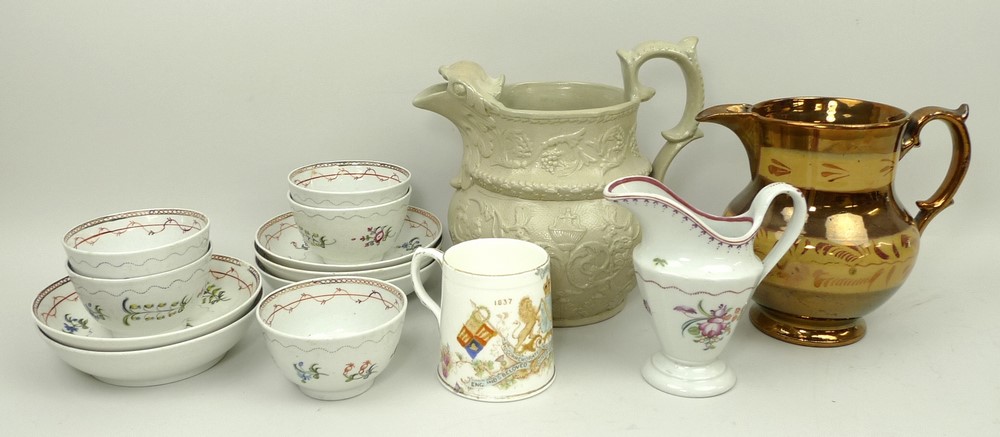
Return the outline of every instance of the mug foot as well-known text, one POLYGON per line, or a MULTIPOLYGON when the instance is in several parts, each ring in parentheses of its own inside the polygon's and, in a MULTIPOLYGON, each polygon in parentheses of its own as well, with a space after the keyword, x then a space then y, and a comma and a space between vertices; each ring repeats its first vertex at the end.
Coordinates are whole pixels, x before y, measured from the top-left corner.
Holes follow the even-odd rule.
POLYGON ((646 382, 657 389, 670 394, 683 397, 696 398, 710 397, 722 394, 730 390, 736 383, 735 373, 723 362, 718 360, 703 366, 690 366, 677 363, 657 351, 642 368, 641 373, 646 382))
POLYGON ((863 319, 859 318, 851 319, 825 319, 805 317, 790 315, 754 304, 750 309, 749 316, 752 323, 757 329, 771 337, 792 344, 816 347, 836 347, 849 345, 857 342, 862 339, 866 332, 866 325, 863 319))

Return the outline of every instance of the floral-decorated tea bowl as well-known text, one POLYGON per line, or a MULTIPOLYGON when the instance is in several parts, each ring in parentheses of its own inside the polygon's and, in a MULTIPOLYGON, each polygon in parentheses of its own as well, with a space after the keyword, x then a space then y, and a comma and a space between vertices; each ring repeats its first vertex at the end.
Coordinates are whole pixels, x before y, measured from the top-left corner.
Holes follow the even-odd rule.
POLYGON ((94 278, 77 273, 71 268, 67 269, 69 278, 82 304, 95 322, 102 325, 115 337, 136 337, 160 334, 182 329, 186 326, 188 320, 200 317, 200 309, 194 304, 209 282, 211 253, 207 251, 202 257, 188 264, 173 270, 156 274, 124 279, 94 278))
MULTIPOLYGON (((191 377, 207 370, 217 363, 242 339, 248 328, 253 322, 255 311, 251 308, 237 320, 210 333, 181 342, 159 347, 132 351, 94 351, 76 348, 62 344, 46 336, 44 331, 38 330, 42 338, 58 357, 69 365, 102 381, 114 385, 135 387, 161 385, 191 377)), ((253 304, 259 301, 259 297, 253 304)))
POLYGON ((301 204, 288 197, 295 223, 298 227, 304 243, 326 263, 350 263, 379 261, 394 247, 402 228, 407 212, 411 191, 407 191, 402 197, 388 202, 371 206, 343 208, 319 208, 301 204))
POLYGON ((358 277, 340 277, 298 282, 277 290, 262 300, 256 312, 267 348, 282 375, 306 395, 320 400, 341 400, 360 395, 371 387, 376 377, 388 367, 401 335, 407 306, 407 297, 399 288, 382 281, 358 277))
POLYGON ((150 275, 173 270, 199 259, 209 251, 209 219, 200 212, 184 209, 170 209, 164 208, 129 211, 96 218, 73 228, 63 236, 63 245, 71 269, 80 274, 96 278, 119 279, 150 275))
POLYGON ((289 192, 292 199, 305 205, 323 208, 345 208, 377 205, 395 200, 406 194, 410 186, 410 173, 407 169, 394 164, 376 161, 333 161, 312 164, 295 169, 288 174, 289 192))
POLYGON ((327 264, 305 243, 290 211, 269 220, 258 228, 255 238, 255 250, 268 259, 278 264, 299 270, 350 273, 408 264, 416 247, 434 247, 440 244, 442 238, 443 226, 439 218, 431 212, 411 205, 408 209, 400 234, 394 246, 385 254, 381 260, 361 263, 343 263, 327 264))
MULTIPOLYGON (((279 275, 269 271, 267 266, 263 265, 259 256, 256 265, 271 291, 276 290, 298 281, 284 278, 279 275)), ((414 288, 410 272, 408 271, 401 276, 382 280, 397 287, 406 294, 412 293, 414 288)), ((428 281, 436 264, 431 263, 420 269, 420 277, 422 282, 428 281)), ((338 275, 328 273, 309 279, 316 279, 325 277, 361 276, 359 275, 338 275)))
POLYGON ((201 308, 197 317, 188 321, 186 327, 180 330, 156 335, 121 338, 114 337, 104 326, 93 321, 93 316, 87 312, 68 277, 63 278, 47 287, 38 294, 32 305, 33 320, 46 336, 58 342, 71 347, 96 351, 125 351, 147 349, 176 343, 198 337, 217 330, 231 323, 246 313, 262 292, 262 279, 256 268, 241 260, 223 255, 213 255, 209 267, 209 281, 204 290, 192 304, 201 308))

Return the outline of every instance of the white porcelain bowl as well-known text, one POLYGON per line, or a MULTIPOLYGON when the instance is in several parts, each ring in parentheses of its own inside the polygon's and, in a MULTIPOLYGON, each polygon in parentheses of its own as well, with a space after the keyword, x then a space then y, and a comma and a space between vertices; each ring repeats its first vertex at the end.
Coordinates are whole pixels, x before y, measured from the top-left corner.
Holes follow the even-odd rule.
MULTIPOLYGON (((268 271, 266 267, 262 265, 258 262, 256 266, 267 284, 272 291, 289 285, 297 281, 286 279, 268 271)), ((406 294, 412 293, 414 289, 410 273, 408 272, 402 276, 383 280, 386 282, 399 288, 406 294)), ((426 282, 431 276, 437 264, 432 263, 423 267, 420 271, 421 282, 426 282)), ((320 276, 323 277, 338 277, 336 276, 320 276)))
POLYGON ((211 254, 206 252, 202 257, 186 265, 173 270, 152 275, 121 279, 92 278, 68 269, 68 276, 82 303, 95 322, 102 325, 116 337, 134 337, 160 334, 182 329, 189 319, 198 317, 200 309, 192 305, 205 288, 209 278, 211 254))
POLYGON ((327 264, 303 242, 301 234, 290 212, 279 215, 269 220, 259 227, 255 236, 255 249, 271 261, 291 268, 310 271, 343 272, 364 271, 409 263, 413 251, 418 247, 434 247, 441 243, 443 227, 441 222, 433 213, 411 205, 408 209, 400 235, 394 247, 379 261, 359 263, 339 263, 327 264))
POLYGON ((402 197, 385 203, 368 206, 335 209, 314 207, 299 203, 288 196, 289 205, 304 242, 326 263, 339 263, 368 262, 381 260, 387 252, 393 248, 401 232, 408 209, 411 192, 407 191, 402 197))
POLYGON ((148 336, 116 338, 100 324, 94 322, 91 314, 87 312, 68 277, 63 278, 47 287, 38 294, 32 305, 33 318, 37 326, 50 338, 67 346, 96 351, 125 351, 146 349, 177 343, 207 334, 231 323, 246 313, 262 292, 262 278, 256 268, 238 259, 221 255, 213 255, 209 267, 209 283, 192 304, 200 308, 197 318, 188 320, 186 328, 178 331, 148 336))
POLYGON ((96 218, 73 228, 63 236, 63 246, 68 258, 69 266, 76 272, 90 277, 117 279, 149 275, 176 269, 200 258, 209 251, 209 219, 200 212, 184 209, 168 209, 164 208, 130 211, 96 218))
POLYGON ((337 208, 370 206, 393 201, 403 196, 410 188, 410 171, 398 165, 376 161, 332 161, 307 165, 291 171, 288 176, 289 192, 292 199, 305 205, 323 208, 337 208))
POLYGON ((64 345, 46 336, 43 331, 39 330, 40 335, 47 345, 67 364, 104 382, 115 385, 136 387, 166 384, 184 379, 198 374, 210 368, 220 361, 229 350, 239 342, 255 319, 255 310, 251 308, 237 320, 211 333, 182 342, 160 347, 133 351, 106 352, 85 350, 64 345))
MULTIPOLYGON (((267 258, 255 244, 255 256, 257 263, 265 268, 270 272, 284 279, 295 281, 299 281, 331 276, 357 276, 366 277, 374 279, 386 280, 396 278, 409 273, 410 265, 406 263, 374 269, 339 272, 318 271, 294 268, 282 265, 267 258)), ((429 258, 420 266, 423 267, 432 262, 429 258)))
POLYGON ((298 282, 277 290, 262 300, 257 309, 257 320, 262 329, 266 346, 281 374, 307 396, 324 400, 339 400, 359 395, 369 389, 378 375, 388 367, 401 335, 407 306, 407 299, 404 293, 396 287, 382 281, 357 277, 340 277, 298 282))

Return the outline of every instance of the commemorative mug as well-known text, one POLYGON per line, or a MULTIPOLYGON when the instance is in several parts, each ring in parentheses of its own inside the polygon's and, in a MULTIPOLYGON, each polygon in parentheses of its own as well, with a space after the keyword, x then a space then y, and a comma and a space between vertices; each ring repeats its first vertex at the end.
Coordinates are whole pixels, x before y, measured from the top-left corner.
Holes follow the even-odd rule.
POLYGON ((438 376, 444 386, 457 395, 471 399, 492 402, 512 401, 527 398, 540 393, 550 385, 554 377, 554 357, 552 347, 552 321, 550 265, 548 252, 536 244, 516 239, 498 238, 483 238, 462 242, 443 252, 433 248, 417 248, 411 262, 412 278, 416 295, 438 320, 440 336, 440 359, 438 365, 438 376), (419 270, 427 256, 441 264, 442 272, 440 305, 428 295, 420 279, 419 270))

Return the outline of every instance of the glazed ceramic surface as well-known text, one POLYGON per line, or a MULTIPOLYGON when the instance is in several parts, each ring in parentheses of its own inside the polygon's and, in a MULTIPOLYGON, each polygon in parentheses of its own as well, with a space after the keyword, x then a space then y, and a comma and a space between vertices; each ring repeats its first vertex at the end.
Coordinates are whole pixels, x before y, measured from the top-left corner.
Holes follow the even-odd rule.
POLYGON ((203 213, 185 209, 151 209, 124 212, 97 218, 72 228, 63 238, 63 245, 70 267, 80 274, 98 278, 118 279, 149 275, 173 270, 202 257, 209 249, 209 220, 203 213))
POLYGON ((552 383, 555 373, 552 339, 551 278, 548 254, 540 246, 520 240, 491 238, 472 240, 457 244, 444 252, 431 248, 419 248, 412 261, 414 288, 419 299, 435 316, 439 322, 440 344, 439 379, 445 387, 457 395, 475 400, 497 402, 523 399, 540 393, 552 383), (424 258, 435 259, 443 268, 440 306, 428 295, 416 273, 424 258))
POLYGON ((305 205, 324 208, 337 208, 371 206, 388 202, 401 198, 410 188, 410 173, 407 169, 394 164, 376 161, 333 161, 313 164, 293 170, 288 176, 290 197, 294 200, 305 205))
POLYGON ((342 277, 299 282, 277 290, 262 301, 256 311, 267 348, 282 375, 306 395, 323 400, 339 400, 359 395, 371 388, 376 377, 388 367, 402 332, 407 304, 406 296, 396 287, 381 281, 357 277, 342 277))
POLYGON ((634 267, 645 307, 651 316, 661 348, 642 369, 642 374, 648 383, 664 392, 687 397, 705 397, 727 392, 736 382, 734 373, 718 357, 732 336, 743 308, 759 283, 791 245, 801 231, 806 219, 805 199, 793 186, 782 183, 769 184, 757 194, 748 213, 735 217, 718 217, 697 210, 656 180, 648 177, 627 177, 612 182, 604 192, 607 198, 628 208, 639 220, 643 230, 643 239, 633 252, 634 267), (784 235, 761 261, 754 252, 753 241, 770 204, 779 195, 789 196, 794 202, 794 210, 782 228, 784 235))
POLYGON ((395 245, 401 231, 408 209, 410 190, 401 197, 388 203, 352 208, 317 208, 301 204, 289 197, 289 202, 295 222, 302 236, 303 242, 326 263, 349 263, 368 262, 381 260, 395 245))
POLYGON ((85 276, 68 269, 68 276, 83 306, 90 315, 93 322, 101 325, 116 337, 137 337, 154 335, 184 329, 189 319, 201 318, 201 309, 196 303, 209 282, 211 254, 206 252, 202 257, 186 265, 173 270, 152 275, 123 279, 104 279, 85 276))
MULTIPOLYGON (((400 264, 376 269, 338 272, 319 271, 291 268, 273 261, 268 258, 258 249, 255 254, 256 261, 271 273, 280 277, 294 282, 322 277, 335 276, 360 276, 375 279, 387 280, 410 274, 410 267, 408 261, 400 264)), ((429 259, 426 263, 430 263, 429 259)))
POLYGON ((253 323, 255 311, 251 308, 237 320, 213 332, 185 341, 165 346, 134 351, 120 351, 114 352, 85 350, 64 345, 46 336, 42 330, 38 331, 43 340, 55 353, 58 357, 69 365, 102 381, 114 385, 135 387, 161 385, 185 379, 206 371, 220 361, 230 349, 240 341, 248 328, 253 323))
MULTIPOLYGON (((260 263, 259 257, 257 266, 266 283, 271 291, 290 285, 296 281, 283 278, 269 271, 268 268, 260 263)), ((408 271, 403 275, 395 278, 383 279, 386 282, 397 287, 406 294, 412 293, 414 291, 410 272, 408 271)), ((427 265, 420 270, 420 277, 422 281, 427 281, 436 270, 435 265, 432 263, 427 265)), ((357 275, 327 275, 332 277, 353 276, 357 275)), ((316 279, 327 276, 318 276, 309 280, 316 279)), ((410 264, 406 264, 408 268, 410 264)))
POLYGON ((187 327, 181 330, 163 334, 139 337, 115 338, 103 325, 96 323, 79 298, 69 278, 65 277, 47 287, 39 293, 32 305, 32 313, 36 324, 47 336, 60 343, 77 348, 98 351, 124 351, 144 349, 169 345, 207 334, 231 323, 246 313, 256 301, 262 290, 262 281, 257 269, 238 259, 221 255, 213 255, 209 268, 209 281, 202 293, 190 305, 199 306, 198 317, 187 321, 187 327))
POLYGON ((625 175, 661 174, 675 152, 699 135, 694 117, 703 104, 702 80, 695 53, 696 38, 688 38, 677 44, 653 41, 618 53, 624 78, 625 89, 598 84, 574 82, 536 82, 505 84, 503 77, 491 77, 478 65, 465 60, 439 69, 446 82, 427 88, 414 99, 415 106, 442 114, 458 127, 464 145, 461 169, 451 184, 457 190, 452 198, 447 219, 452 242, 460 242, 485 237, 510 237, 533 242, 548 250, 552 264, 554 318, 556 326, 573 326, 605 320, 621 310, 626 295, 635 285, 629 252, 639 241, 638 225, 627 212, 602 200, 602 190, 608 182, 625 175), (667 142, 652 165, 638 153, 636 141, 636 116, 640 103, 652 97, 653 90, 639 84, 638 70, 646 61, 656 58, 670 59, 681 67, 687 86, 687 102, 679 124, 663 132, 667 142))
MULTIPOLYGON (((752 105, 723 105, 707 109, 698 116, 701 121, 723 124, 736 132, 744 144, 751 164, 752 182, 727 208, 730 214, 746 210, 756 190, 772 182, 787 182, 801 189, 808 200, 810 215, 805 231, 792 250, 767 277, 754 297, 751 319, 760 330, 783 341, 810 346, 841 346, 860 340, 867 329, 862 317, 884 303, 903 283, 916 264, 921 232, 933 217, 950 204, 969 166, 970 144, 965 122, 968 107, 951 110, 935 107, 922 108, 910 114, 893 106, 853 99, 821 97, 798 97, 768 101, 752 105), (895 175, 899 160, 919 144, 920 129, 932 120, 944 120, 952 133, 951 165, 944 181, 930 199, 917 203, 919 213, 912 218, 897 200, 894 190, 895 175)), ((781 235, 782 212, 790 203, 783 199, 774 205, 755 243, 757 252, 767 251, 781 235)))
POLYGON ((415 248, 434 246, 440 244, 443 228, 441 221, 431 212, 410 205, 404 219, 400 235, 394 246, 378 261, 358 263, 343 263, 327 264, 305 243, 290 212, 275 217, 266 222, 258 229, 255 239, 256 249, 269 259, 279 264, 300 270, 338 272, 359 272, 400 265, 408 263, 415 248))

